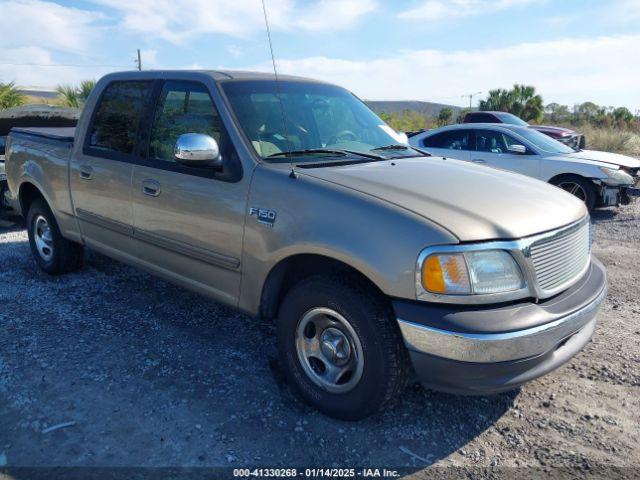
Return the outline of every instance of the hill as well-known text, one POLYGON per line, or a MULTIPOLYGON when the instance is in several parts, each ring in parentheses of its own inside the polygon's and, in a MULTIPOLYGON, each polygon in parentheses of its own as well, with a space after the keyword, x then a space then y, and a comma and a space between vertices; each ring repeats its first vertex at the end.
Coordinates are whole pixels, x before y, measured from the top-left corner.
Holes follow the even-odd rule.
POLYGON ((447 107, 452 109, 454 117, 463 109, 460 107, 443 104, 420 101, 365 101, 370 108, 376 112, 383 112, 388 114, 397 113, 401 113, 406 110, 410 110, 415 111, 423 115, 434 117, 437 116, 442 108, 447 107))

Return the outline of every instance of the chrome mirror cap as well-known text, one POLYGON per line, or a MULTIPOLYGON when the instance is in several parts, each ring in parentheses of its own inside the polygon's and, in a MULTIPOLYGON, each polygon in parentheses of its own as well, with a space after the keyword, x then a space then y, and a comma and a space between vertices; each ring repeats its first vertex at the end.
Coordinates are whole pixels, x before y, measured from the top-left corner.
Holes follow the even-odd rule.
POLYGON ((208 135, 199 133, 187 133, 179 136, 174 147, 174 155, 176 160, 180 163, 188 166, 197 167, 216 167, 218 168, 222 166, 222 158, 219 151, 219 146, 215 139, 208 135))
POLYGON ((525 154, 526 152, 526 147, 523 145, 516 144, 512 145, 509 145, 507 148, 508 151, 512 153, 521 154, 525 154))

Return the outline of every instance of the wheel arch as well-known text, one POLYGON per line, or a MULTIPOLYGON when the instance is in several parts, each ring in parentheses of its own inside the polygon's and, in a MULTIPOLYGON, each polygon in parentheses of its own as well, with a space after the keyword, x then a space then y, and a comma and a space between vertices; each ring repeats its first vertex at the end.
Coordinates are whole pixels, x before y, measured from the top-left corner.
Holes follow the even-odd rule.
POLYGON ((379 295, 384 296, 383 291, 366 275, 355 267, 335 258, 321 254, 302 253, 291 255, 282 259, 269 271, 262 288, 259 310, 260 316, 266 318, 275 318, 283 298, 293 285, 302 280, 314 275, 342 274, 351 276, 360 281, 379 295))
POLYGON ((26 219, 29 209, 34 200, 40 198, 50 206, 50 203, 41 189, 34 182, 26 181, 20 185, 18 193, 18 199, 21 210, 22 216, 26 219))

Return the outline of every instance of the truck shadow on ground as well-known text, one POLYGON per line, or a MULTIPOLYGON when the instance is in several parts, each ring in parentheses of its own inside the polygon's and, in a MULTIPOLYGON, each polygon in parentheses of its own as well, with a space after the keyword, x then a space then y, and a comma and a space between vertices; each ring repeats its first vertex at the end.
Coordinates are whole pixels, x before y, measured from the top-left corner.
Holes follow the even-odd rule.
POLYGON ((373 466, 421 469, 459 450, 490 427, 513 406, 518 391, 490 397, 463 397, 429 391, 414 383, 408 387, 397 404, 380 414, 353 424, 329 419, 304 404, 289 390, 276 359, 274 327, 270 322, 255 320, 209 300, 90 251, 83 271, 61 277, 50 277, 39 272, 30 256, 28 243, 22 240, 5 256, 6 245, 0 245, 0 258, 7 259, 5 273, 0 273, 0 291, 8 291, 5 308, 12 313, 4 320, 5 342, 21 347, 4 349, 5 384, 2 395, 18 414, 2 415, 6 429, 0 435, 0 443, 13 443, 8 459, 26 464, 71 465, 203 466, 373 466), (77 422, 74 427, 36 438, 23 426, 37 424, 37 429, 66 420, 77 422))

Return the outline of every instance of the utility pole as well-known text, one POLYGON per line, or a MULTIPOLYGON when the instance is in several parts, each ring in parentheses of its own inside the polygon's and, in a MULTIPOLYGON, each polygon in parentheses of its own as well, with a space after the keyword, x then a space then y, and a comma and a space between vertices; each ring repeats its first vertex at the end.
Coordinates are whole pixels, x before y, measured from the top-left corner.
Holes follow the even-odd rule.
POLYGON ((484 92, 474 92, 476 93, 462 95, 463 98, 469 97, 469 108, 471 111, 473 102, 473 97, 479 95, 483 93, 484 92))
POLYGON ((137 49, 137 62, 138 70, 141 71, 142 69, 141 57, 141 53, 140 49, 137 49))

